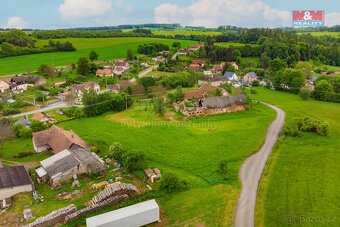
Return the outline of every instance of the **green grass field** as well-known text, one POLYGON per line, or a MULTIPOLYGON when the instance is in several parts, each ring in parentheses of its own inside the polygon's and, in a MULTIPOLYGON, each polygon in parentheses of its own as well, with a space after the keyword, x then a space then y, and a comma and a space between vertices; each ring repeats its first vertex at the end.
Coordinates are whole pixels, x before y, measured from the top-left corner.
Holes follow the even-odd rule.
POLYGON ((190 31, 186 30, 182 31, 180 30, 176 30, 174 31, 153 31, 153 34, 158 35, 167 35, 165 36, 172 35, 172 36, 179 35, 183 35, 187 36, 194 35, 200 35, 215 36, 223 34, 221 32, 207 31, 190 31))
MULTIPOLYGON (((181 42, 182 46, 186 47, 196 43, 195 41, 181 40, 154 39, 150 38, 77 38, 71 38, 67 39, 61 39, 60 41, 64 42, 67 40, 71 42, 77 49, 77 51, 69 52, 59 52, 38 54, 18 56, 14 57, 0 58, 0 75, 6 75, 24 72, 26 72, 29 65, 34 72, 41 64, 47 64, 52 65, 53 61, 55 66, 62 66, 72 62, 75 64, 80 56, 88 56, 91 50, 96 51, 99 55, 99 61, 112 59, 125 58, 127 49, 132 49, 135 55, 136 54, 137 48, 140 44, 156 42, 164 43, 170 45, 177 41, 181 42)), ((39 46, 47 44, 47 40, 39 40, 37 44, 39 46)))
POLYGON ((340 36, 340 32, 299 32, 301 33, 296 33, 301 35, 304 34, 311 34, 313 36, 327 36, 325 35, 330 36, 340 36))
POLYGON ((184 225, 190 225, 205 224, 211 226, 222 225, 231 226, 234 207, 240 188, 238 177, 238 171, 245 158, 259 148, 263 141, 266 130, 270 123, 275 117, 275 112, 266 106, 256 105, 254 109, 246 112, 241 112, 216 116, 203 117, 185 122, 166 122, 155 117, 150 106, 137 104, 132 109, 119 113, 102 116, 71 121, 62 123, 65 129, 74 131, 90 144, 99 144, 105 155, 109 146, 116 141, 122 143, 125 148, 141 150, 146 153, 149 167, 159 167, 162 172, 175 172, 184 180, 188 182, 189 189, 174 195, 159 198, 161 206, 165 213, 166 220, 169 224, 184 225), (223 181, 216 172, 219 162, 226 158, 233 173, 229 180, 223 181))
POLYGON ((278 149, 273 153, 267 166, 264 172, 264 176, 261 180, 256 208, 256 222, 255 226, 286 226, 291 223, 291 226, 340 226, 340 219, 339 215, 340 211, 340 166, 338 161, 340 157, 340 104, 322 102, 311 100, 303 101, 296 95, 282 92, 274 91, 263 88, 257 88, 258 93, 251 96, 255 99, 267 102, 276 105, 284 110, 287 113, 286 122, 293 122, 296 117, 305 116, 310 116, 314 118, 328 122, 331 127, 331 134, 327 137, 322 137, 312 133, 304 133, 302 137, 298 138, 286 137, 281 143, 278 149), (313 218, 320 221, 312 222, 313 218))
MULTIPOLYGON (((244 46, 248 44, 238 43, 222 42, 220 43, 215 43, 216 46, 224 47, 227 48, 231 46, 238 47, 244 46)), ((258 45, 255 44, 249 44, 254 47, 258 45)))

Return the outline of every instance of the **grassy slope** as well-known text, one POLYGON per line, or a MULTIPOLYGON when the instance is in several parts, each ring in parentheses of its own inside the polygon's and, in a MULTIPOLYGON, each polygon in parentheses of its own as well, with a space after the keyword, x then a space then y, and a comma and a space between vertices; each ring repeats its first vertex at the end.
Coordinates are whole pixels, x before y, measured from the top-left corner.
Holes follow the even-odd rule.
POLYGON ((265 168, 265 176, 261 181, 257 203, 256 226, 285 226, 289 224, 285 219, 286 215, 294 217, 293 226, 339 226, 340 221, 339 216, 334 221, 334 217, 340 213, 339 200, 340 202, 340 166, 338 161, 340 157, 340 104, 326 103, 312 100, 304 101, 295 95, 281 92, 274 91, 262 88, 258 88, 258 94, 252 96, 253 98, 274 104, 283 109, 287 114, 286 122, 293 122, 296 117, 303 116, 310 116, 317 119, 327 121, 331 127, 331 135, 328 137, 321 137, 311 133, 305 133, 302 138, 285 138, 279 148, 270 158, 270 165, 265 168), (303 222, 299 215, 310 217, 330 217, 330 221, 322 222, 303 222))
POLYGON ((144 110, 150 106, 138 106, 134 109, 115 114, 61 123, 65 129, 71 129, 91 144, 100 143, 105 151, 115 141, 122 143, 126 148, 142 150, 146 153, 149 166, 159 167, 162 172, 176 172, 181 178, 187 181, 190 189, 172 196, 159 198, 169 224, 181 225, 202 223, 210 226, 223 225, 231 226, 234 206, 240 189, 238 178, 238 170, 244 159, 261 145, 267 128, 270 123, 275 117, 275 112, 266 106, 260 105, 248 112, 242 112, 217 116, 205 117, 185 123, 170 122, 164 122, 153 118, 152 112, 144 110), (227 159, 233 171, 232 178, 226 182, 221 180, 215 171, 221 159, 227 159), (212 128, 216 128, 216 131, 208 131, 212 128))
MULTIPOLYGON (((52 64, 53 59, 55 66, 62 66, 71 62, 76 63, 79 56, 88 56, 91 50, 96 51, 99 55, 99 60, 105 60, 123 58, 126 56, 126 49, 132 49, 136 55, 138 45, 145 43, 160 42, 170 45, 177 40, 158 39, 146 38, 93 38, 95 39, 87 38, 72 38, 68 39, 59 40, 63 42, 67 40, 71 41, 77 49, 77 51, 69 52, 60 52, 37 54, 20 56, 3 58, 0 59, 0 75, 5 75, 23 72, 27 71, 29 64, 32 70, 36 70, 41 64, 52 64)), ((182 46, 187 46, 196 43, 195 41, 181 40, 182 46)), ((38 41, 37 45, 41 46, 47 43, 46 39, 45 41, 38 41)))

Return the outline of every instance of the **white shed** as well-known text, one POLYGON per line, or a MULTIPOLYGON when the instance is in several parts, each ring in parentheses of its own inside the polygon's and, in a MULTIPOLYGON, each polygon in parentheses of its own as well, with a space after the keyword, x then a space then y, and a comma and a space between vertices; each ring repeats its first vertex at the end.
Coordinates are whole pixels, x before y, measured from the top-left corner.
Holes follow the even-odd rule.
POLYGON ((137 227, 146 225, 160 220, 159 209, 157 202, 154 199, 140 203, 103 214, 86 219, 87 227, 137 227))

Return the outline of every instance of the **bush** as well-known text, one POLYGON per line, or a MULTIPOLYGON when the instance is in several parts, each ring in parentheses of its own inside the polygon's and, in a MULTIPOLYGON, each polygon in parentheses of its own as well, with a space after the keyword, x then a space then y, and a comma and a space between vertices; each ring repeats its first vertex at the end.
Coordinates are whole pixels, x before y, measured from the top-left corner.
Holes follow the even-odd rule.
POLYGON ((127 151, 122 154, 123 163, 127 171, 132 172, 138 170, 142 170, 145 166, 146 162, 144 153, 137 151, 127 151))
POLYGON ((31 138, 32 136, 32 129, 30 128, 25 127, 23 128, 19 131, 19 137, 24 138, 31 138))
POLYGON ((17 137, 20 137, 20 131, 25 127, 21 124, 14 124, 12 128, 13 128, 13 130, 17 137))
POLYGON ((124 160, 123 159, 122 157, 125 152, 125 150, 123 149, 121 144, 117 142, 116 142, 112 144, 109 149, 110 155, 110 157, 114 158, 116 160, 120 163, 124 160))
POLYGON ((222 160, 219 164, 219 165, 217 172, 225 179, 223 180, 227 180, 230 176, 231 174, 231 170, 228 166, 228 161, 226 160, 222 160))
POLYGON ((167 193, 175 192, 180 190, 181 188, 181 184, 179 179, 177 175, 173 173, 165 173, 161 179, 160 182, 160 187, 159 185, 160 190, 161 190, 167 193))
POLYGON ((289 126, 285 126, 282 131, 282 134, 286 136, 295 137, 299 136, 300 134, 300 132, 296 126, 297 125, 293 126, 295 125, 291 125, 289 126))
POLYGON ((272 86, 270 81, 267 81, 265 87, 268 89, 272 88, 270 87, 272 86))
POLYGON ((299 130, 307 132, 314 132, 321 136, 327 136, 330 132, 330 128, 328 123, 327 122, 319 121, 312 119, 308 117, 303 117, 305 118, 301 118, 297 119, 297 126, 299 130))
POLYGON ((25 107, 32 106, 32 104, 30 103, 19 100, 9 106, 10 108, 15 109, 23 108, 25 107))
POLYGON ((251 91, 251 94, 257 94, 257 91, 254 89, 249 90, 251 91))
POLYGON ((21 113, 20 110, 16 109, 8 109, 4 111, 3 110, 3 115, 6 116, 12 115, 16 114, 21 113))
POLYGON ((299 92, 299 96, 304 100, 307 100, 310 96, 310 90, 306 88, 301 88, 299 92))
POLYGON ((47 129, 48 127, 48 126, 39 121, 33 120, 32 119, 30 127, 32 130, 32 132, 42 131, 47 129))
POLYGON ((251 82, 251 85, 255 87, 258 87, 260 85, 259 80, 255 80, 251 82))
POLYGON ((75 118, 80 118, 84 117, 84 111, 82 109, 78 109, 74 111, 73 116, 75 118))

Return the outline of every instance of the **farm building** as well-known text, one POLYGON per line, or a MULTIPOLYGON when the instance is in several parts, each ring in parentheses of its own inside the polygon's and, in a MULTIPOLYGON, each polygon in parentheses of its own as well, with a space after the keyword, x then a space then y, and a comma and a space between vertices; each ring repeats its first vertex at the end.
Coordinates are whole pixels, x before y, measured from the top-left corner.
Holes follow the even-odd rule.
MULTIPOLYGON (((207 91, 213 89, 217 89, 218 87, 212 85, 207 83, 205 83, 199 88, 201 89, 187 92, 184 93, 184 99, 186 100, 190 100, 196 98, 194 99, 199 99, 203 98, 207 91)), ((225 89, 221 88, 219 88, 222 92, 222 96, 230 96, 230 95, 225 89)))
POLYGON ((32 192, 34 189, 34 185, 28 173, 28 172, 24 166, 14 166, 10 167, 0 167, 0 200, 4 200, 13 196, 20 193, 32 192))
POLYGON ((46 84, 46 79, 44 77, 40 76, 33 76, 31 75, 27 77, 26 81, 29 83, 31 83, 35 85, 35 86, 44 85, 46 84))
POLYGON ((96 75, 99 76, 114 76, 114 74, 111 68, 107 68, 102 69, 98 69, 96 72, 96 75))
POLYGON ((84 141, 76 134, 72 131, 67 131, 60 127, 53 125, 51 128, 46 130, 33 133, 33 139, 32 137, 34 148, 34 150, 38 153, 40 153, 44 151, 51 150, 55 153, 58 153, 66 149, 70 149, 72 147, 76 147, 87 148, 88 146, 85 141, 84 141))
POLYGON ((93 153, 91 153, 89 148, 85 149, 81 148, 72 148, 68 150, 66 149, 40 162, 40 167, 36 168, 36 172, 38 176, 40 181, 44 181, 48 180, 52 185, 56 185, 62 182, 72 179, 74 175, 78 175, 91 172, 96 173, 103 173, 105 170, 105 164, 98 156, 93 153))
POLYGON ((24 126, 25 127, 29 127, 31 123, 32 122, 27 119, 22 117, 21 117, 13 124, 20 124, 24 126))
POLYGON ((211 83, 211 85, 216 86, 218 86, 223 83, 225 83, 229 80, 227 78, 223 78, 218 76, 201 76, 198 80, 198 85, 201 85, 205 83, 211 83))
POLYGON ((10 83, 9 83, 5 80, 0 80, 0 93, 2 93, 9 89, 10 85, 10 83))
POLYGON ((147 201, 123 208, 86 219, 87 227, 137 227, 147 225, 156 222, 160 220, 159 206, 155 200, 147 201))
POLYGON ((240 111, 244 111, 245 109, 246 99, 245 95, 240 95, 238 96, 223 96, 207 98, 203 98, 199 100, 196 102, 194 107, 186 107, 184 104, 184 108, 179 108, 180 105, 174 107, 181 111, 181 113, 187 116, 192 116, 209 115, 227 113, 240 111))

